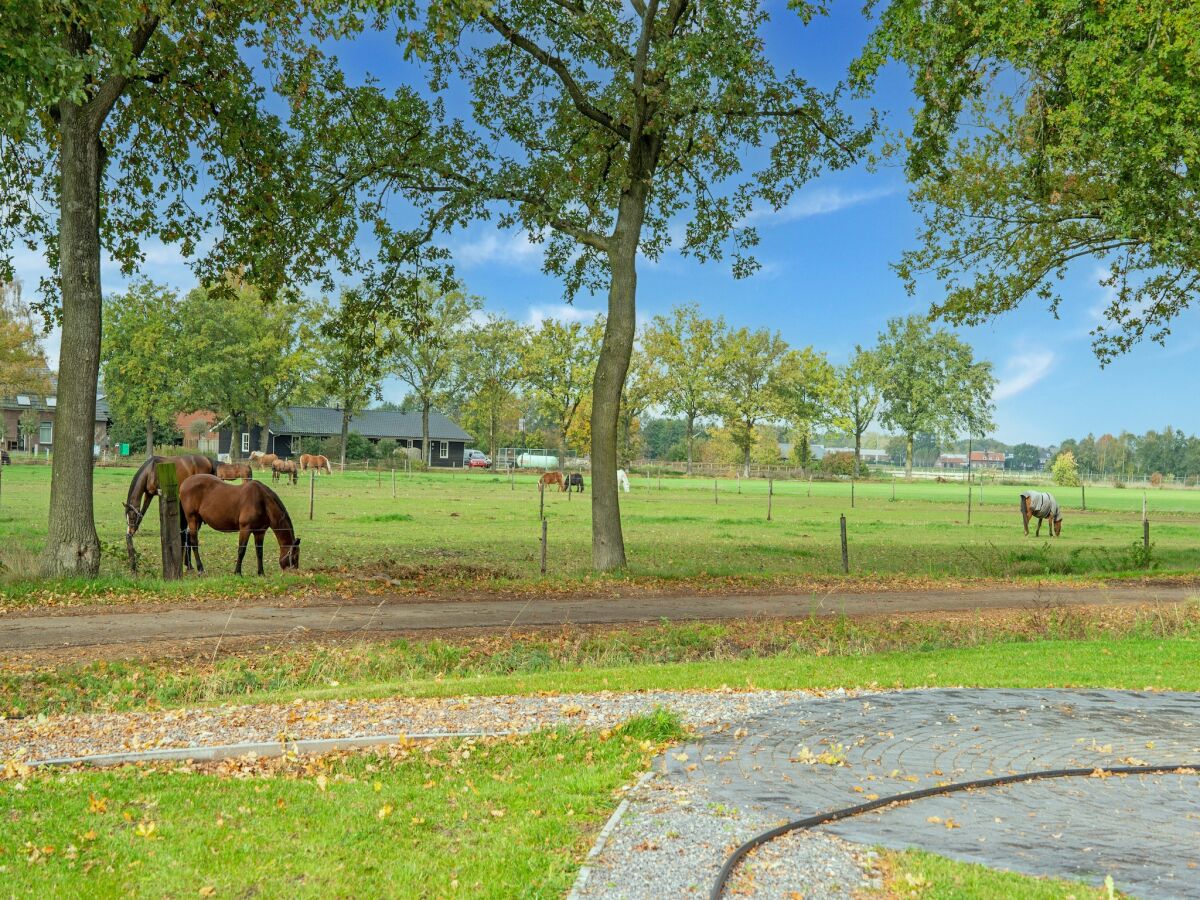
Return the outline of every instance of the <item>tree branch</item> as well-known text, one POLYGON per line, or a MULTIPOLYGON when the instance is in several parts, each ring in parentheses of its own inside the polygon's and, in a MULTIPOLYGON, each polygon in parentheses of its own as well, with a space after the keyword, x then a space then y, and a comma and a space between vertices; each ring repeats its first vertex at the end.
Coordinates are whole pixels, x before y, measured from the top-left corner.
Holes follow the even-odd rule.
POLYGON ((561 58, 552 55, 519 33, 498 16, 492 13, 486 12, 480 17, 511 44, 534 58, 555 73, 580 113, 615 134, 627 140, 630 135, 630 128, 616 121, 610 114, 593 104, 571 74, 567 65, 561 58))
MULTIPOLYGON (((94 124, 98 129, 132 78, 123 74, 114 73, 107 77, 89 103, 94 124)), ((155 14, 145 16, 130 37, 132 59, 139 59, 160 22, 159 16, 155 14)))

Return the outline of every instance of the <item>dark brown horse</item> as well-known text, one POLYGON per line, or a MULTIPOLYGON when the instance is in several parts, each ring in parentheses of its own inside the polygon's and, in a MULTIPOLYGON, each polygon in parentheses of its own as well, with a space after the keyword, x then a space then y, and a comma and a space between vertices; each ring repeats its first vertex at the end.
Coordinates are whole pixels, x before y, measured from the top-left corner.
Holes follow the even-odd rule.
POLYGON ((197 570, 202 573, 204 569, 199 552, 198 533, 202 523, 219 532, 238 532, 239 538, 236 573, 240 575, 249 537, 254 535, 259 575, 263 575, 263 541, 268 527, 274 532, 280 548, 279 563, 282 570, 299 567, 300 539, 296 537, 290 517, 277 494, 261 482, 249 480, 237 485, 227 484, 213 475, 198 474, 186 479, 180 490, 180 505, 187 527, 185 537, 184 558, 187 569, 191 569, 191 554, 195 554, 197 570))
POLYGON ((152 500, 158 493, 158 482, 156 466, 162 463, 174 463, 177 479, 181 485, 191 475, 202 473, 213 474, 217 464, 211 458, 201 455, 188 455, 175 457, 151 456, 136 472, 128 492, 124 505, 127 523, 127 544, 136 533, 152 500))

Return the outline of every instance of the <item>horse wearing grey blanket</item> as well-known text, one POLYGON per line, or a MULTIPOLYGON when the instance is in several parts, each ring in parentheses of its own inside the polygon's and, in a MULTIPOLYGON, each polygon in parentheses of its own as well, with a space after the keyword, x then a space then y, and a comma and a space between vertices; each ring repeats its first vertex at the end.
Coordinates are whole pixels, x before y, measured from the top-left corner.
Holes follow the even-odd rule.
POLYGON ((1038 519, 1035 537, 1040 536, 1040 529, 1043 519, 1049 519, 1051 523, 1049 527, 1051 536, 1061 536, 1062 516, 1060 508, 1053 495, 1046 492, 1029 491, 1020 493, 1020 505, 1025 535, 1029 533, 1028 524, 1031 517, 1038 519))

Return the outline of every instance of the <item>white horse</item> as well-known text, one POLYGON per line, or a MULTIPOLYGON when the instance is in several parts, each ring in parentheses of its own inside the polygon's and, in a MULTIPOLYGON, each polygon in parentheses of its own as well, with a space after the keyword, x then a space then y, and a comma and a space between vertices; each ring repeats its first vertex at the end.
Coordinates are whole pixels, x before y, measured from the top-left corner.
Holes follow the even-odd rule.
POLYGON ((630 491, 630 485, 628 476, 624 469, 618 469, 616 473, 618 484, 626 494, 630 491))

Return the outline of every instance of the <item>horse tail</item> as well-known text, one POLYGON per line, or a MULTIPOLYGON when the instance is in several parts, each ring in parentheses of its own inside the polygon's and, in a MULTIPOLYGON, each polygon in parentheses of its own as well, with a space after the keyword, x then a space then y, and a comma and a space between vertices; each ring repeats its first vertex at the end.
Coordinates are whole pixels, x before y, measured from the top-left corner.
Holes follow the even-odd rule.
POLYGON ((1027 495, 1021 493, 1020 500, 1020 505, 1023 518, 1028 519, 1029 514, 1028 509, 1028 500, 1027 495))

